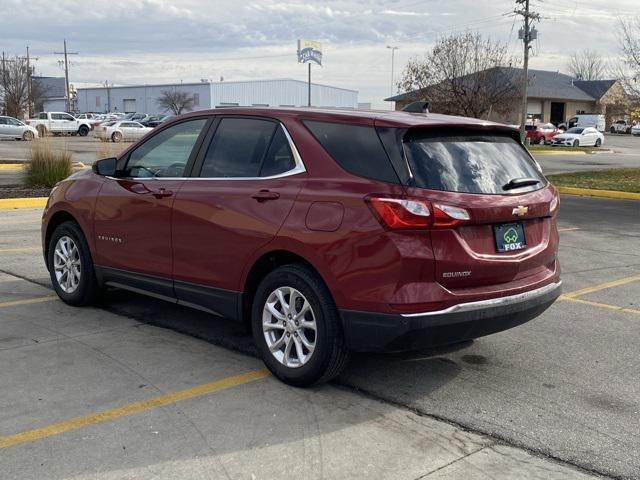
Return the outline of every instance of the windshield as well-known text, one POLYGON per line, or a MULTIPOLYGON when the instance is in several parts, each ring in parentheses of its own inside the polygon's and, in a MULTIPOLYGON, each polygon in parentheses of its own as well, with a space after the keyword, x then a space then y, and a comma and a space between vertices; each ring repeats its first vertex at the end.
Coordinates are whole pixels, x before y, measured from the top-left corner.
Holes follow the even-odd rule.
POLYGON ((423 134, 405 139, 404 150, 417 187, 455 192, 493 194, 520 193, 539 189, 547 183, 537 166, 518 141, 508 136, 489 134, 468 133, 455 136, 451 135, 432 137, 423 134), (516 189, 504 188, 511 180, 524 178, 539 180, 536 184, 524 186, 516 189))
POLYGON ((583 133, 584 129, 585 128, 581 128, 576 127, 568 129, 566 133, 580 134, 583 133))

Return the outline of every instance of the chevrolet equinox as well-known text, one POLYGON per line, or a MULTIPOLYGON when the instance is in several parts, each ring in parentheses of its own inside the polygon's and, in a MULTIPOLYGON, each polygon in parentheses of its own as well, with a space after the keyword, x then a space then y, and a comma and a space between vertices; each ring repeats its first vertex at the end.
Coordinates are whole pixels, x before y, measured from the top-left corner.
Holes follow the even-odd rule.
POLYGON ((161 125, 117 157, 97 161, 91 169, 76 173, 53 188, 43 215, 42 236, 44 255, 56 293, 69 305, 88 305, 108 286, 127 289, 209 312, 223 318, 247 323, 264 362, 274 375, 291 385, 306 386, 336 377, 346 363, 349 351, 403 351, 456 343, 511 328, 537 317, 561 294, 557 222, 559 195, 522 144, 514 128, 478 120, 425 113, 242 107, 193 112, 161 125))

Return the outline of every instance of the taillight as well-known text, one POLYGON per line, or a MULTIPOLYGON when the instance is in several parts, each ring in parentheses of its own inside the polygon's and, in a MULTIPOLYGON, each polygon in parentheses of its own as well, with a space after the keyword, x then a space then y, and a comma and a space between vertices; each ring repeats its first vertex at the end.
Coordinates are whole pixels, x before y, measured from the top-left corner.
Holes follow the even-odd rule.
POLYGON ((559 206, 560 202, 559 196, 557 192, 554 192, 554 195, 550 203, 550 214, 553 214, 559 206))
POLYGON ((381 223, 386 227, 390 229, 450 228, 470 219, 468 211, 462 208, 438 203, 432 203, 426 200, 414 198, 400 198, 376 196, 367 196, 366 200, 381 223))

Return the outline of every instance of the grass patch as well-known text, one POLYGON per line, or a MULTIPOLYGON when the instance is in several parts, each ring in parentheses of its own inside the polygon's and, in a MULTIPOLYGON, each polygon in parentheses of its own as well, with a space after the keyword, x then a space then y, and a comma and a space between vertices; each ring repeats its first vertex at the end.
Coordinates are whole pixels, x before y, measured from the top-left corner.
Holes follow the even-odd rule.
POLYGON ((47 139, 32 142, 29 153, 29 161, 26 166, 25 171, 25 184, 29 187, 46 187, 50 188, 60 181, 68 177, 72 172, 72 154, 66 150, 55 150, 47 139))
POLYGON ((640 193, 640 168, 620 168, 618 169, 613 169, 550 175, 546 177, 556 186, 583 188, 592 189, 621 191, 625 192, 640 193))

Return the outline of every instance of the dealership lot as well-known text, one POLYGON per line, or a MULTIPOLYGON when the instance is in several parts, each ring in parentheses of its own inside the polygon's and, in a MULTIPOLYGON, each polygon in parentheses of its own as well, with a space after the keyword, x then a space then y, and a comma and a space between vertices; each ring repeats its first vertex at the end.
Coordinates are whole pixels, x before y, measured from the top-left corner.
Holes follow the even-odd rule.
POLYGON ((0 456, 6 478, 241 478, 269 478, 284 474, 317 478, 487 478, 585 478, 594 473, 634 479, 640 471, 639 434, 640 416, 637 345, 640 341, 640 228, 638 202, 564 196, 559 225, 565 296, 539 318, 523 326, 446 351, 395 355, 357 355, 336 384, 305 390, 286 387, 264 373, 248 336, 240 329, 202 313, 121 291, 111 291, 101 308, 73 309, 54 298, 39 248, 39 210, 1 211, 0 232, 0 362, 10 368, 0 369, 0 456))

